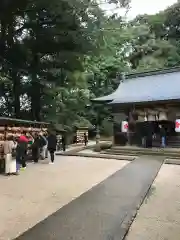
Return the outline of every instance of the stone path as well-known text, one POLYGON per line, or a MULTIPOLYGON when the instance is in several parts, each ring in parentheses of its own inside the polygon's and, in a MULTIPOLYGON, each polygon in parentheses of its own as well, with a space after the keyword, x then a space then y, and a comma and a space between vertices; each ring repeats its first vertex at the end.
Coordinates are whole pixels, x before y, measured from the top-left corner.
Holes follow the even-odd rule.
POLYGON ((131 227, 128 235, 126 240, 179 240, 180 238, 180 166, 170 165, 163 165, 151 189, 150 193, 144 202, 140 209, 136 218, 131 227))
MULTIPOLYGON (((68 240, 107 240, 121 240, 126 232, 131 220, 145 196, 160 168, 163 161, 161 158, 155 160, 147 157, 143 157, 135 160, 124 167, 113 175, 102 182, 67 205, 63 207, 55 213, 19 237, 18 240, 30 240, 34 239, 43 240, 61 240, 59 239, 68 240)), ((72 185, 75 180, 72 176, 72 185)))
MULTIPOLYGON (((85 147, 83 143, 81 144, 74 144, 67 146, 66 151, 66 152, 61 151, 63 150, 57 151, 56 150, 56 155, 68 154, 68 152, 77 151, 77 152, 81 151, 81 150, 86 148, 86 145, 85 147)), ((89 141, 87 147, 87 148, 90 147, 94 146, 96 143, 95 141, 89 141)))
MULTIPOLYGON (((32 164, 29 164, 27 169, 19 176, 7 177, 0 175, 0 187, 1 191, 0 202, 1 209, 0 210, 0 240, 9 240, 14 238, 55 212, 65 205, 108 177, 126 165, 126 161, 120 161, 86 158, 56 156, 54 165, 48 165, 47 162, 43 162, 36 165, 32 164)), ((38 238, 34 238, 39 240, 38 238)))

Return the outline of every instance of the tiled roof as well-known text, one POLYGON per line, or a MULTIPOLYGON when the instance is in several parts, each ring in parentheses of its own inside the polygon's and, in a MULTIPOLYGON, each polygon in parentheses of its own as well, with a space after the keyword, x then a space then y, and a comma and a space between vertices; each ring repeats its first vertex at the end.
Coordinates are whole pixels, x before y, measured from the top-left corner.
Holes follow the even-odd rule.
POLYGON ((162 71, 155 71, 146 73, 136 74, 132 74, 128 76, 128 79, 126 79, 120 83, 116 91, 109 95, 99 98, 93 100, 95 101, 108 101, 114 104, 119 103, 123 104, 124 103, 133 103, 152 102, 157 101, 176 100, 180 99, 180 69, 170 69, 162 71))

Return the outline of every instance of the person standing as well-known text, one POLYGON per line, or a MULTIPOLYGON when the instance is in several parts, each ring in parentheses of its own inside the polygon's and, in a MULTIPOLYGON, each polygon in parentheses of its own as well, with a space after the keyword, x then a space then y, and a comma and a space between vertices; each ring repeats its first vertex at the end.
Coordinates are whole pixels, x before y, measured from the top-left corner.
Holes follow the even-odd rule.
POLYGON ((62 136, 62 141, 61 139, 62 143, 62 148, 65 153, 66 149, 66 137, 64 133, 62 136))
POLYGON ((84 135, 84 142, 85 146, 87 146, 88 140, 87 134, 85 132, 84 135))
POLYGON ((51 161, 50 164, 53 164, 54 162, 54 154, 56 150, 57 140, 56 135, 52 132, 51 132, 48 137, 47 139, 48 141, 48 150, 50 154, 51 161))
POLYGON ((46 157, 47 144, 47 140, 44 134, 41 132, 39 136, 40 138, 40 156, 42 159, 43 161, 46 157))
POLYGON ((8 175, 15 174, 17 173, 16 168, 16 160, 12 155, 13 151, 16 147, 16 145, 14 141, 13 140, 13 136, 7 136, 5 141, 4 144, 4 149, 5 165, 5 174, 8 175))
POLYGON ((38 134, 36 132, 34 135, 34 141, 32 145, 31 144, 32 152, 32 158, 34 162, 34 163, 38 163, 40 155, 40 144, 41 146, 40 141, 40 139, 38 134))
POLYGON ((161 145, 161 147, 165 148, 166 146, 166 133, 165 128, 161 125, 159 125, 160 131, 161 145))
POLYGON ((17 164, 19 167, 19 169, 21 164, 22 166, 22 168, 25 169, 26 167, 27 150, 28 143, 28 139, 24 133, 19 137, 19 139, 17 141, 16 156, 17 164))
POLYGON ((46 160, 48 157, 48 138, 47 140, 48 136, 47 131, 44 135, 46 139, 47 145, 46 144, 45 155, 46 160))

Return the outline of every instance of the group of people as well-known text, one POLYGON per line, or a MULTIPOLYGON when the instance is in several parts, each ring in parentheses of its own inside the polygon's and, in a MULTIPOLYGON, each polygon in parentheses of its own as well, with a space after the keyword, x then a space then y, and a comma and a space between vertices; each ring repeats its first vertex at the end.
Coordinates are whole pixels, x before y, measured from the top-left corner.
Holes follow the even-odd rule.
POLYGON ((28 158, 29 152, 31 152, 31 156, 34 163, 38 163, 39 159, 43 159, 48 158, 48 151, 50 154, 50 164, 54 164, 54 154, 56 150, 57 141, 56 136, 53 132, 49 133, 49 134, 41 132, 39 133, 35 133, 31 135, 30 133, 22 132, 20 136, 19 137, 15 139, 12 135, 8 135, 5 140, 4 142, 4 146, 5 168, 5 174, 8 175, 18 175, 21 168, 24 169, 26 168, 26 163, 28 158))
POLYGON ((153 128, 152 124, 148 124, 146 130, 141 139, 141 145, 145 147, 146 148, 151 148, 152 146, 153 140, 159 141, 159 145, 163 148, 167 147, 166 146, 167 138, 167 130, 164 126, 160 124, 161 125, 156 126, 156 129, 153 128))

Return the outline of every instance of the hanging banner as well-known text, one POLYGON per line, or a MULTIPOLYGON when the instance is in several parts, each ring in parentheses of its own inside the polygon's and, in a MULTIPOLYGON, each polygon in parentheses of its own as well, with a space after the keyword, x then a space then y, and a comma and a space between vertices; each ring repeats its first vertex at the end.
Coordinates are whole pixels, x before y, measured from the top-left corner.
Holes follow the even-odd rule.
POLYGON ((180 119, 176 119, 175 124, 175 132, 180 132, 180 119))
POLYGON ((128 122, 126 121, 122 121, 121 128, 121 132, 127 132, 128 130, 128 122))

